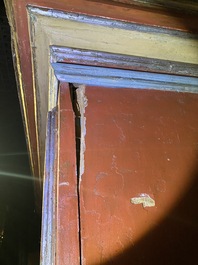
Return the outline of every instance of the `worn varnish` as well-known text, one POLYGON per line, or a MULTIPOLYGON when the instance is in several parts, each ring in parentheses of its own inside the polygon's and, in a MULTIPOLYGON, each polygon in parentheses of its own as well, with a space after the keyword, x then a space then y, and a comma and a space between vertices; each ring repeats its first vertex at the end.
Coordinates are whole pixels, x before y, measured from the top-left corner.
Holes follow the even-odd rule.
MULTIPOLYGON (((150 253, 143 247, 139 258, 133 254, 138 244, 151 231, 157 227, 176 206, 180 201, 194 180, 194 172, 197 161, 198 129, 197 121, 198 105, 198 95, 155 91, 143 91, 124 89, 120 90, 98 87, 86 87, 85 94, 88 100, 88 104, 85 110, 86 128, 84 162, 84 173, 81 177, 80 191, 82 264, 86 265, 99 264, 121 264, 133 264, 133 260, 138 264, 151 264, 141 261, 143 256, 150 261, 155 258, 155 252, 150 253), (131 198, 140 196, 146 194, 155 200, 155 207, 143 208, 141 204, 134 205, 130 202, 131 198), (123 255, 128 247, 129 249, 127 256, 123 255), (121 259, 116 259, 117 255, 121 255, 121 259)), ((177 215, 175 225, 182 228, 184 220, 177 215)), ((194 255, 193 240, 189 245, 192 250, 187 252, 192 254, 194 261, 198 259, 194 255)), ((169 248, 168 264, 175 257, 169 248)), ((197 236, 197 228, 191 227, 197 236)), ((151 240, 150 244, 157 244, 157 242, 151 240)), ((195 202, 191 199, 189 207, 195 202)), ((192 217, 188 222, 194 222, 192 217)), ((160 241, 162 248, 164 243, 160 241)), ((178 243, 181 238, 177 237, 178 243)), ((152 264, 160 264, 158 262, 152 264)))

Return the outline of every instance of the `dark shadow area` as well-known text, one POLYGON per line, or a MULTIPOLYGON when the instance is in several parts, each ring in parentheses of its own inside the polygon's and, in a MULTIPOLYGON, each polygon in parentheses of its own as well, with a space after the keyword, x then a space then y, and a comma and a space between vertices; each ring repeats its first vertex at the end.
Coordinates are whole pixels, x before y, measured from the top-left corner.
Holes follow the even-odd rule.
MULTIPOLYGON (((153 12, 153 16, 155 16, 155 12, 157 14, 161 13, 164 17, 165 18, 167 14, 168 15, 175 19, 175 21, 176 21, 184 25, 185 29, 189 32, 198 34, 198 3, 197 0, 175 0, 177 1, 171 0, 166 1, 160 0, 88 0, 86 1, 104 3, 109 5, 116 6, 123 8, 138 10, 147 11, 153 12), (195 10, 196 5, 197 7, 195 10)), ((144 17, 143 20, 144 22, 144 17)))
POLYGON ((39 264, 38 258, 39 254, 40 234, 40 216, 36 213, 35 208, 34 191, 33 182, 30 170, 29 161, 26 145, 25 137, 15 79, 11 50, 10 29, 6 16, 3 2, 1 0, 0 5, 0 265, 34 265, 39 264))

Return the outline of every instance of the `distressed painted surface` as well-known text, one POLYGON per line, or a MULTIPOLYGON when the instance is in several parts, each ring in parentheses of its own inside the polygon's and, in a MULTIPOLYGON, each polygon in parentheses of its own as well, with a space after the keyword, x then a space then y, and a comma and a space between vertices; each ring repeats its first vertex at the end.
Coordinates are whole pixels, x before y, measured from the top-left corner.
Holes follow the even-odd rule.
MULTIPOLYGON (((182 62, 196 64, 198 61, 197 47, 198 40, 191 35, 183 32, 168 30, 156 27, 149 27, 101 18, 94 18, 90 16, 78 15, 71 13, 65 13, 58 11, 51 12, 50 10, 29 7, 28 10, 32 52, 32 57, 34 69, 34 82, 36 87, 35 92, 35 106, 37 110, 36 120, 40 163, 41 173, 43 166, 43 150, 45 147, 45 133, 46 113, 51 105, 51 94, 54 102, 54 95, 56 91, 54 88, 54 84, 49 82, 51 72, 49 71, 50 67, 49 62, 50 45, 64 46, 102 51, 129 55, 142 56, 147 58, 151 58, 167 60, 173 60, 176 62, 182 62), (146 43, 147 49, 144 48, 146 43), (47 88, 49 83, 49 89, 45 88, 47 88)), ((72 80, 73 83, 79 81, 72 80)), ((67 82, 71 82, 68 78, 67 82)))
MULTIPOLYGON (((161 218, 169 207, 169 202, 174 203, 178 196, 178 190, 183 190, 186 183, 190 182, 189 169, 193 167, 197 138, 196 115, 197 111, 195 101, 196 95, 184 96, 178 94, 174 97, 170 96, 164 104, 159 95, 171 95, 160 92, 155 92, 158 96, 150 98, 149 105, 144 99, 138 100, 145 103, 140 104, 136 102, 136 97, 131 98, 126 94, 124 100, 121 94, 116 96, 119 90, 115 94, 117 103, 112 107, 107 101, 106 106, 110 108, 109 117, 105 118, 105 129, 101 127, 103 123, 103 118, 99 119, 97 130, 90 126, 96 126, 96 117, 100 117, 96 110, 88 111, 88 126, 93 129, 87 136, 87 140, 91 139, 93 152, 88 142, 85 160, 95 171, 94 175, 85 164, 86 168, 87 181, 91 180, 86 187, 85 177, 82 181, 82 207, 82 216, 87 218, 87 226, 82 226, 83 246, 84 256, 88 264, 103 260, 110 255, 114 255, 122 249, 136 241, 146 231, 156 223, 157 218, 161 218), (146 211, 139 205, 132 205, 129 199, 143 192, 154 196, 157 206, 146 211), (136 118, 132 117, 136 127, 125 127, 122 123, 130 123, 131 107, 134 108, 136 118), (131 175, 133 179, 133 185, 126 185, 126 192, 122 191, 122 175, 126 178, 125 183, 131 183, 131 175), (111 118, 115 116, 115 109, 121 110, 122 105, 130 109, 127 113, 125 108, 112 122, 111 118), (136 173, 130 167, 136 163, 138 171, 138 179, 134 178, 136 173), (155 127, 159 123, 154 135, 160 137, 154 139, 150 123, 155 127), (108 174, 110 186, 105 184, 106 172, 108 174), (127 215, 126 221, 119 219, 120 215, 124 216, 127 215), (100 216, 101 211, 107 211, 107 215, 100 216), (164 108, 171 112, 163 114, 164 108), (176 105, 171 102, 179 98, 176 105), (152 110, 160 116, 152 115, 152 110), (141 124, 141 119, 145 119, 145 124, 141 124), (145 129, 147 138, 143 138, 145 129), (140 109, 143 111, 138 113, 136 108, 140 109), (92 196, 96 188, 96 196, 92 196), (127 103, 128 98, 133 104, 127 103), (176 129, 180 128, 177 136, 176 129), (130 159, 123 160, 124 156, 130 159), (105 238, 105 242, 99 241, 105 238), (137 156, 139 151, 141 157, 137 156), (123 236, 119 235, 121 230, 123 236), (128 117, 125 120, 125 113, 128 117), (135 151, 131 155, 131 150, 135 151), (119 129, 123 130, 124 135, 119 129), (93 121, 92 125, 89 121, 93 121), (167 166, 169 162, 171 166, 167 166)), ((13 42, 16 59, 17 71, 19 78, 20 93, 29 147, 31 151, 32 164, 35 176, 41 174, 39 167, 39 139, 35 121, 37 117, 36 95, 37 87, 34 83, 34 74, 32 74, 32 62, 31 53, 36 47, 30 47, 27 13, 26 7, 28 4, 52 9, 56 9, 66 12, 71 12, 107 18, 184 31, 197 31, 197 17, 177 17, 164 13, 156 13, 139 10, 111 6, 106 3, 97 3, 89 1, 75 0, 71 1, 59 0, 55 2, 51 0, 21 0, 15 1, 7 0, 7 6, 12 32, 13 42)), ((49 58, 48 47, 47 38, 39 45, 48 51, 42 58, 44 67, 41 67, 42 78, 47 75, 49 68, 44 69, 49 58)), ((64 245, 67 239, 60 232, 58 236, 61 243, 59 250, 64 256, 59 255, 60 262, 65 262, 64 257, 65 251, 64 245)), ((65 223, 68 224, 68 216, 60 208, 59 215, 64 223, 62 230, 67 234, 65 223)), ((105 92, 102 98, 102 102, 115 96, 108 92, 110 97, 105 97, 105 92)), ((61 182, 60 188, 68 187, 68 180, 61 182)), ((65 209, 69 200, 64 198, 63 208, 65 209)), ((44 99, 47 101, 49 91, 45 91, 44 99)), ((197 205, 194 200, 190 200, 191 207, 197 205)), ((48 78, 42 88, 48 88, 48 78)), ((46 112, 44 112, 44 129, 46 124, 46 112)), ((158 246, 159 240, 153 247, 154 252, 158 246)), ((136 264, 146 263, 137 259, 136 264)), ((137 258, 143 257, 141 250, 137 258)), ((65 42, 54 43, 63 46, 65 42)), ((160 265, 168 255, 164 255, 160 265)), ((174 240, 170 237, 168 244, 174 240)), ((90 104, 91 94, 88 98, 90 104)), ((106 115, 102 110, 101 115, 106 115)), ((101 102, 95 102, 95 106, 101 102)), ((143 91, 138 93, 142 96, 143 91)), ((149 91, 150 96, 154 94, 149 91)), ((182 237, 180 242, 184 243, 182 237)), ((191 259, 191 254, 187 260, 191 259)))
MULTIPOLYGON (((69 1, 59 0, 54 2, 53 0, 20 0, 16 1, 12 0, 5 0, 9 20, 11 27, 14 51, 16 58, 16 71, 19 78, 19 91, 23 113, 31 162, 34 175, 42 177, 43 171, 43 160, 44 148, 40 148, 41 142, 37 127, 39 127, 37 120, 39 114, 37 113, 36 98, 37 85, 34 84, 34 75, 32 72, 32 61, 31 54, 35 53, 31 50, 37 50, 30 45, 27 11, 26 9, 29 4, 37 7, 45 7, 51 10, 55 9, 65 12, 73 12, 79 14, 84 14, 92 16, 118 20, 127 22, 160 27, 167 29, 175 29, 181 31, 197 31, 197 17, 179 17, 171 15, 166 12, 162 13, 155 12, 154 16, 152 11, 147 11, 118 6, 114 6, 108 3, 98 3, 90 1, 78 0, 69 1)), ((48 49, 48 46, 45 46, 44 42, 39 46, 48 49)), ((48 56, 45 61, 43 59, 44 65, 47 65, 48 56)), ((43 87, 48 87, 48 79, 43 87)), ((49 74, 45 72, 42 76, 42 78, 49 74)), ((44 129, 46 125, 46 120, 44 120, 44 129)), ((42 74, 45 68, 41 68, 42 74)), ((45 128, 42 135, 45 135, 45 128)), ((46 110, 44 114, 46 118, 46 110)), ((43 33, 39 36, 42 37, 43 33)), ((46 105, 43 101, 42 104, 46 105)), ((37 99, 38 102, 41 99, 37 99)))
POLYGON ((151 89, 167 91, 188 92, 194 93, 198 93, 198 78, 193 77, 189 77, 174 75, 154 73, 140 71, 136 71, 119 69, 112 68, 91 66, 74 64, 52 63, 52 66, 54 70, 54 73, 58 80, 63 82, 78 83, 88 85, 97 85, 115 88, 124 88, 151 89))
POLYGON ((78 49, 65 47, 55 46, 50 47, 51 58, 51 62, 54 63, 61 62, 85 65, 94 66, 98 66, 114 68, 122 69, 135 70, 149 72, 164 73, 169 74, 173 74, 185 76, 191 76, 198 77, 198 68, 196 64, 192 64, 180 63, 172 61, 154 59, 136 56, 129 56, 121 54, 116 54, 104 52, 82 49, 78 49))
MULTIPOLYGON (((198 95, 192 94, 182 94, 170 92, 129 90, 130 89, 107 89, 100 87, 86 87, 85 94, 88 100, 88 104, 85 110, 86 124, 84 163, 84 173, 82 177, 80 188, 81 227, 82 265, 103 264, 134 264, 159 264, 159 258, 161 264, 171 264, 171 260, 178 256, 175 252, 173 255, 171 243, 167 247, 167 236, 160 232, 166 238, 165 242, 160 239, 148 242, 147 247, 153 249, 151 253, 143 246, 136 256, 138 245, 167 218, 170 218, 170 227, 178 227, 173 229, 171 236, 171 241, 180 244, 181 239, 178 234, 174 235, 174 231, 181 231, 188 230, 198 237, 197 226, 193 224, 196 214, 188 216, 188 210, 183 220, 180 215, 182 211, 172 216, 170 212, 178 205, 197 176, 194 172, 197 165, 198 128, 197 118, 198 108, 198 95), (146 194, 156 202, 154 207, 143 208, 142 205, 135 205, 131 203, 131 198, 139 197, 139 194, 146 194), (160 243, 159 254, 165 248, 168 254, 164 254, 166 263, 162 259, 154 249, 160 243)), ((182 243, 190 258, 193 262, 197 262, 194 247, 194 241, 189 238, 187 248, 185 243, 182 243)), ((194 192, 189 203, 189 209, 198 199, 194 192)), ((179 246, 183 254, 184 248, 179 246)))
MULTIPOLYGON (((50 77, 54 73, 50 69, 49 59, 50 45, 66 46, 70 47, 88 49, 107 52, 118 53, 129 55, 166 60, 173 60, 177 62, 196 64, 198 60, 198 54, 197 52, 198 42, 194 35, 171 30, 166 30, 156 27, 146 27, 143 25, 137 25, 101 18, 94 18, 90 16, 78 15, 71 13, 65 13, 58 11, 51 12, 51 10, 28 7, 32 54, 32 58, 34 69, 33 73, 34 79, 35 105, 37 112, 36 120, 38 141, 40 167, 42 173, 43 163, 43 152, 45 145, 46 114, 51 105, 51 99, 54 103, 54 95, 56 91, 50 77)), ((72 82, 69 79, 67 81, 72 82)))
MULTIPOLYGON (((51 12, 50 10, 29 7, 28 11, 29 15, 31 41, 32 51, 32 59, 34 63, 34 82, 36 86, 35 93, 35 106, 37 110, 36 120, 41 173, 43 166, 43 150, 45 147, 45 133, 46 113, 51 105, 51 94, 55 94, 54 84, 49 82, 50 78, 49 51, 49 45, 55 45, 64 46, 116 53, 128 55, 143 56, 147 58, 151 58, 167 60, 173 60, 177 62, 196 64, 198 60, 197 49, 197 40, 194 35, 189 35, 178 31, 166 30, 156 27, 148 27, 101 18, 94 18, 90 16, 78 15, 71 13, 65 13, 58 11, 51 12), (147 49, 144 48, 146 43, 147 49), (49 83, 49 89, 45 88, 47 88, 49 83)), ((75 80, 68 80, 70 82, 75 82, 75 80)), ((52 96, 54 103, 54 96, 52 96)))
POLYGON ((59 107, 59 152, 58 150, 59 160, 58 164, 59 166, 58 174, 57 193, 57 236, 56 240, 57 244, 56 253, 56 265, 79 265, 80 260, 79 247, 79 236, 78 232, 79 230, 78 226, 79 222, 78 209, 78 204, 76 162, 76 154, 75 131, 75 119, 72 107, 70 96, 69 88, 67 84, 60 84, 59 107))
POLYGON ((42 220, 41 239, 40 264, 43 265, 54 264, 55 260, 56 244, 56 201, 57 191, 56 187, 57 183, 57 154, 58 156, 57 149, 58 145, 57 132, 58 121, 57 120, 57 108, 55 108, 50 112, 48 114, 47 133, 46 140, 45 163, 43 194, 42 220))

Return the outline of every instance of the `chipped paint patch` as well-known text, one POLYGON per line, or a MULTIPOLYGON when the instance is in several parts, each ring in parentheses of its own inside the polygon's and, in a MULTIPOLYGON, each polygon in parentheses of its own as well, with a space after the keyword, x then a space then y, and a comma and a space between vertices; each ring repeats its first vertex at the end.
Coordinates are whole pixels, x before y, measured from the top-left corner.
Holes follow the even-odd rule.
POLYGON ((131 203, 134 204, 143 204, 141 205, 145 208, 146 207, 154 207, 155 205, 155 200, 151 198, 148 194, 143 193, 141 194, 139 195, 141 196, 131 198, 131 203))
POLYGON ((84 153, 86 148, 85 144, 86 126, 85 108, 87 107, 88 103, 88 101, 85 94, 85 86, 83 85, 74 84, 74 85, 77 89, 76 88, 77 104, 78 110, 80 114, 80 130, 81 128, 80 137, 80 157, 79 176, 79 180, 81 181, 82 176, 84 172, 84 153))
POLYGON ((60 186, 69 186, 69 182, 63 182, 58 185, 60 186))

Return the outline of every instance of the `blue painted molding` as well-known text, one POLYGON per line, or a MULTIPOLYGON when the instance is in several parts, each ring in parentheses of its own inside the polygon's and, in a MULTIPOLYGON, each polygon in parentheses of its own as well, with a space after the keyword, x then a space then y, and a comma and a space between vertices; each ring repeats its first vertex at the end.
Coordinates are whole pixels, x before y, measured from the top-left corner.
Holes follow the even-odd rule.
POLYGON ((66 47, 54 46, 54 45, 50 47, 50 57, 52 63, 61 62, 72 63, 86 65, 98 66, 132 70, 147 72, 152 72, 179 75, 187 76, 198 77, 198 65, 196 64, 187 63, 165 60, 136 56, 119 54, 115 54, 107 52, 95 51, 91 50, 66 47))
POLYGON ((57 110, 55 107, 51 112, 48 112, 47 135, 46 142, 45 165, 45 172, 43 190, 43 197, 42 218, 41 241, 41 256, 40 265, 44 265, 55 264, 55 242, 56 244, 55 235, 56 235, 55 230, 56 227, 54 218, 56 209, 55 210, 56 198, 55 192, 56 182, 56 174, 55 170, 56 166, 55 167, 56 161, 56 151, 55 153, 57 132, 56 128, 57 126, 56 114, 57 110))
POLYGON ((185 92, 194 93, 198 93, 198 78, 192 77, 188 77, 176 75, 163 74, 146 72, 127 70, 118 69, 102 67, 82 65, 62 63, 52 63, 55 75, 59 81, 63 82, 76 83, 95 86, 103 86, 111 88, 149 89, 167 91, 185 92))

